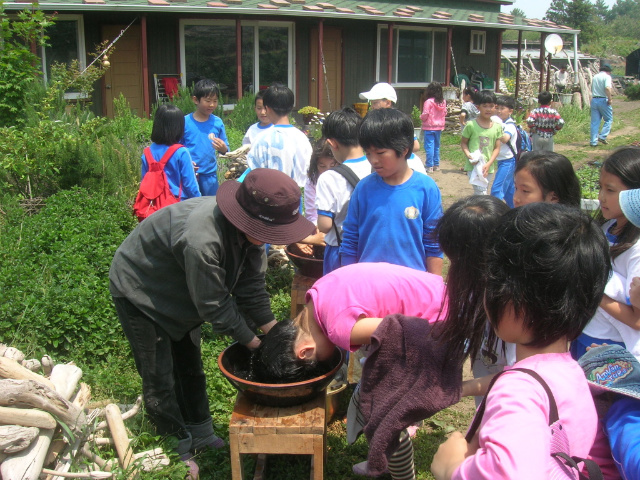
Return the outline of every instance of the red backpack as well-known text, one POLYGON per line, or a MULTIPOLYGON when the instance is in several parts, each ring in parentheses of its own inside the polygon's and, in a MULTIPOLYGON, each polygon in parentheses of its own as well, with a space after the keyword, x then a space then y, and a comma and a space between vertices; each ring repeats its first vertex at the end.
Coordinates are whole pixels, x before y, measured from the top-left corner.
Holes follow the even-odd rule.
POLYGON ((179 148, 184 146, 180 144, 175 144, 170 146, 162 157, 160 161, 155 161, 152 155, 149 147, 145 148, 144 154, 148 164, 148 171, 142 179, 138 193, 133 206, 133 212, 140 222, 159 209, 178 202, 181 196, 182 184, 177 198, 172 194, 167 180, 165 175, 164 168, 168 161, 179 148))

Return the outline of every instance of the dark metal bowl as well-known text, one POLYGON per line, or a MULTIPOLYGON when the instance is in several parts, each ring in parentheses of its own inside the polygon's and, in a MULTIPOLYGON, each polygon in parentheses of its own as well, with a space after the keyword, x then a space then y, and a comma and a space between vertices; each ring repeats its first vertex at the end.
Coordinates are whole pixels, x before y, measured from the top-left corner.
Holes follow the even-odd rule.
POLYGON ((286 246, 285 251, 288 257, 297 268, 300 274, 306 276, 313 278, 320 278, 323 274, 323 268, 324 246, 313 245, 314 253, 312 257, 302 252, 298 244, 291 244, 286 246))
POLYGON ((338 372, 344 361, 342 350, 336 347, 332 357, 325 364, 326 373, 317 377, 301 382, 291 383, 269 384, 250 381, 236 375, 237 371, 248 371, 251 355, 249 350, 244 346, 236 342, 225 349, 218 358, 218 365, 222 373, 231 384, 255 403, 268 406, 283 407, 303 404, 321 394, 327 387, 338 372))

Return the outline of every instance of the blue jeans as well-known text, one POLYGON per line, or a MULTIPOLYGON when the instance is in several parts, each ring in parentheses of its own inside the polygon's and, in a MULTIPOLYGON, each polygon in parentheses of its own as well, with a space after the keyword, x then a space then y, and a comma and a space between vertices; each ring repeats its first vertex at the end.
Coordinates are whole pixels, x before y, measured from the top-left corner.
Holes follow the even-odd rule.
POLYGON ((440 165, 440 143, 441 135, 442 131, 438 130, 424 130, 424 146, 426 154, 426 167, 428 168, 440 165))
POLYGON ((340 253, 340 246, 325 245, 323 265, 323 276, 335 270, 341 266, 340 253))
POLYGON ((184 454, 192 448, 194 437, 206 438, 213 433, 200 347, 200 326, 186 334, 182 339, 175 341, 149 317, 125 298, 112 297, 122 327, 131 347, 138 372, 142 379, 143 397, 146 411, 160 436, 172 435, 178 438, 177 454, 184 454))
POLYGON ((219 184, 217 176, 217 172, 210 174, 198 174, 197 178, 200 191, 202 196, 215 196, 217 192, 219 184))
POLYGON ((607 98, 593 98, 591 101, 591 106, 590 145, 598 145, 598 139, 606 139, 609 134, 610 133, 613 119, 613 113, 612 106, 607 104, 607 98), (604 120, 604 124, 601 131, 599 132, 601 120, 604 120))
POLYGON ((514 158, 497 161, 497 169, 491 189, 491 195, 506 202, 509 207, 514 208, 513 199, 515 187, 514 185, 515 157, 514 158))

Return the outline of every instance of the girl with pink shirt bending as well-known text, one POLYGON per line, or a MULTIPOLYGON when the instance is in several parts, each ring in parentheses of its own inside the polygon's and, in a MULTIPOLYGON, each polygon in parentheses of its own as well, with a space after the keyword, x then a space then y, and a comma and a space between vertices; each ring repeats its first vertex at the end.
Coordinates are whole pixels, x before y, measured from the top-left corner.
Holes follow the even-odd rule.
POLYGON ((477 432, 468 442, 461 433, 455 432, 439 449, 430 468, 437 480, 486 479, 497 480, 501 479, 536 480, 550 478, 556 461, 552 455, 552 432, 550 427, 551 395, 556 402, 559 421, 567 438, 566 454, 583 458, 602 447, 603 437, 598 435, 598 418, 584 373, 568 352, 568 343, 578 336, 597 308, 610 272, 607 239, 592 219, 574 208, 556 204, 535 203, 510 211, 502 217, 487 243, 483 302, 471 298, 469 303, 483 303, 490 324, 502 341, 516 343, 516 363, 499 376, 487 393, 484 411, 477 432), (549 388, 549 394, 541 381, 522 369, 535 372, 549 388))
POLYGON ((424 103, 422 113, 420 116, 424 138, 424 144, 426 155, 426 165, 427 173, 431 173, 435 170, 439 170, 440 160, 440 138, 445 125, 445 119, 447 112, 446 102, 443 97, 443 91, 440 83, 434 82, 426 87, 425 94, 426 100, 424 103))

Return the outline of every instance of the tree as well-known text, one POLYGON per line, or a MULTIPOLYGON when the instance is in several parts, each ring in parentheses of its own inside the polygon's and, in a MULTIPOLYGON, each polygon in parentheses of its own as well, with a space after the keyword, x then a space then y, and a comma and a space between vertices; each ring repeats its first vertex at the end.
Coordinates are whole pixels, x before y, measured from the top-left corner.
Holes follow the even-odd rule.
POLYGON ((45 30, 51 23, 52 17, 46 15, 40 10, 25 10, 18 13, 15 18, 9 19, 0 1, 0 126, 12 125, 23 111, 26 100, 25 93, 31 83, 40 76, 39 61, 38 57, 31 52, 30 45, 34 44, 40 46, 44 45, 47 39, 45 30))
POLYGON ((593 41, 599 37, 602 25, 602 21, 598 17, 596 13, 596 7, 587 0, 553 0, 545 16, 547 20, 576 29, 581 30, 581 39, 584 43, 593 41))
POLYGON ((513 8, 510 13, 512 15, 516 17, 519 17, 526 18, 526 14, 525 13, 522 9, 518 8, 513 8))
POLYGON ((595 14, 596 14, 600 21, 605 22, 612 20, 612 15, 609 7, 604 0, 596 0, 594 7, 595 14))

